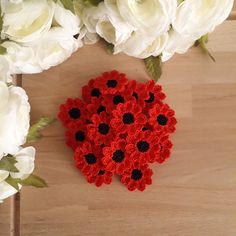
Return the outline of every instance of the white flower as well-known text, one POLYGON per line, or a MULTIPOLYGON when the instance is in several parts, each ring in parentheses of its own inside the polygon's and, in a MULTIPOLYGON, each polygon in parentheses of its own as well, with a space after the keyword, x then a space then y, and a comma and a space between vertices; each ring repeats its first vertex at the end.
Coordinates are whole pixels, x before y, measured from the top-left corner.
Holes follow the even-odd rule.
POLYGON ((55 9, 54 20, 57 27, 58 25, 64 28, 65 29, 67 29, 69 34, 74 35, 78 34, 80 31, 80 26, 82 23, 79 17, 72 13, 71 11, 64 8, 60 1, 55 5, 55 9))
POLYGON ((0 203, 5 199, 15 194, 16 192, 17 194, 17 190, 13 187, 4 181, 2 182, 0 182, 0 203))
POLYGON ((10 63, 5 56, 1 55, 0 56, 0 81, 7 82, 11 82, 12 79, 10 73, 10 63))
POLYGON ((192 47, 195 42, 195 40, 189 37, 181 35, 177 32, 173 30, 170 30, 168 40, 166 45, 162 53, 162 61, 166 61, 170 59, 174 54, 175 53, 179 53, 181 54, 186 53, 189 48, 192 47))
POLYGON ((175 14, 177 6, 177 1, 175 0, 125 0, 127 1, 121 0, 116 0, 119 11, 122 17, 130 24, 144 35, 159 36, 168 31, 170 27, 171 21, 175 14))
MULTIPOLYGON (((20 148, 20 149, 14 156, 17 162, 15 166, 18 170, 18 172, 11 172, 0 170, 0 202, 6 198, 10 197, 10 196, 15 194, 17 192, 16 189, 11 186, 5 182, 9 175, 14 179, 22 179, 22 180, 27 178, 31 175, 34 170, 35 166, 34 161, 35 163, 35 148, 33 147, 27 147, 25 148, 20 148)), ((22 187, 19 183, 18 185, 19 189, 22 187)))
POLYGON ((35 167, 34 160, 35 162, 35 148, 31 147, 25 147, 27 148, 23 148, 13 156, 15 157, 17 162, 15 165, 19 172, 15 173, 11 172, 10 174, 12 178, 26 179, 33 171, 35 167))
POLYGON ((73 36, 73 35, 68 34, 67 30, 61 27, 53 27, 45 36, 38 41, 36 41, 34 46, 33 47, 35 51, 36 55, 36 58, 39 64, 43 70, 49 69, 50 67, 55 66, 61 63, 71 56, 71 54, 77 50, 78 48, 82 46, 82 44, 81 40, 76 40, 73 36))
POLYGON ((143 59, 148 57, 151 56, 157 56, 161 54, 167 42, 168 38, 168 34, 166 33, 160 36, 155 38, 146 36, 139 32, 134 32, 130 38, 125 42, 119 45, 116 45, 114 49, 114 53, 124 52, 128 55, 139 58, 143 59))
POLYGON ((35 53, 32 47, 21 46, 21 45, 12 41, 6 41, 2 44, 7 50, 7 54, 5 55, 6 57, 10 62, 11 66, 12 66, 11 71, 12 74, 27 73, 31 74, 34 73, 40 73, 42 70, 38 63, 36 59, 35 53))
POLYGON ((174 30, 178 32, 182 36, 191 38, 195 40, 199 39, 202 36, 214 30, 216 26, 220 24, 227 18, 230 13, 233 6, 233 0, 223 0, 225 1, 219 0, 184 0, 178 7, 176 15, 173 21, 173 26, 174 30))
POLYGON ((54 13, 54 8, 55 4, 54 4, 53 0, 29 0, 25 1, 13 1, 17 3, 12 3, 8 1, 1 1, 1 4, 3 16, 3 25, 2 34, 14 41, 24 43, 28 43, 40 38, 49 30, 51 26, 54 13))
POLYGON ((4 82, 0 82, 0 157, 4 154, 15 154, 19 150, 19 146, 24 144, 26 140, 26 135, 27 137, 29 126, 29 118, 30 106, 28 102, 28 98, 25 92, 22 88, 18 87, 12 86, 8 88, 4 82))

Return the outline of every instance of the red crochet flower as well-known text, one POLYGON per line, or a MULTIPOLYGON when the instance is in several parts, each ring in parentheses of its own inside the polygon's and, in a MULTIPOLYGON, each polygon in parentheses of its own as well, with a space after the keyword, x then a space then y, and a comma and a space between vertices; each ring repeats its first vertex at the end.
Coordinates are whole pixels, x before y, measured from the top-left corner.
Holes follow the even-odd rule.
POLYGON ((91 117, 94 114, 98 114, 98 115, 102 112, 107 112, 108 109, 103 101, 101 101, 101 99, 96 98, 92 98, 91 101, 92 102, 87 105, 87 109, 91 117))
MULTIPOLYGON (((83 86, 82 89, 82 97, 84 101, 88 103, 92 101, 90 100, 93 98, 99 98, 101 97, 101 93, 100 89, 94 86, 95 80, 93 79, 91 79, 88 84, 88 85, 83 86)), ((97 79, 99 79, 98 77, 97 79)))
POLYGON ((81 170, 84 175, 97 175, 99 172, 102 166, 101 160, 102 158, 102 151, 100 147, 101 146, 95 146, 88 142, 84 142, 82 145, 77 147, 74 154, 74 158, 76 165, 77 168, 81 170))
POLYGON ((116 140, 109 145, 111 146, 104 147, 103 150, 104 157, 103 157, 102 161, 107 170, 114 172, 118 174, 122 174, 126 169, 129 169, 132 163, 132 159, 129 154, 128 156, 125 149, 126 145, 126 141, 121 139, 120 140, 116 140))
POLYGON ((75 121, 80 120, 84 121, 86 119, 86 115, 85 104, 78 98, 74 99, 70 98, 68 98, 65 104, 61 104, 60 107, 60 111, 58 115, 58 117, 62 122, 64 126, 68 126, 68 124, 72 122, 77 122, 75 121))
POLYGON ((136 161, 135 163, 134 161, 132 168, 131 168, 126 172, 122 175, 121 182, 127 186, 128 190, 133 191, 136 189, 141 190, 139 191, 144 191, 146 187, 146 185, 150 185, 152 184, 152 180, 151 178, 153 174, 152 170, 147 166, 149 165, 142 165, 140 162, 136 161))
POLYGON ((144 107, 145 103, 145 99, 146 101, 149 97, 149 92, 148 92, 144 83, 138 83, 138 82, 134 80, 130 80, 127 86, 127 90, 132 92, 132 96, 137 102, 141 107, 144 107))
POLYGON ((147 121, 146 116, 142 113, 142 109, 137 103, 133 101, 134 102, 129 102, 122 104, 117 105, 117 109, 112 112, 112 113, 114 117, 111 121, 111 126, 119 133, 126 133, 124 132, 133 133, 138 132, 146 122, 147 121))
POLYGON ((119 104, 123 104, 130 101, 135 100, 133 96, 132 98, 132 91, 130 90, 125 89, 122 93, 120 92, 118 92, 114 94, 106 94, 103 96, 104 100, 104 103, 107 108, 107 110, 109 113, 113 113, 111 112, 116 109, 116 108, 119 104))
POLYGON ((155 161, 156 157, 160 151, 160 147, 158 137, 156 134, 150 131, 146 131, 144 132, 138 132, 134 135, 131 134, 127 136, 127 141, 126 150, 129 155, 136 160, 140 160, 140 163, 145 163, 149 162, 152 163, 155 161))
POLYGON ((83 142, 87 141, 87 131, 85 123, 80 121, 75 122, 71 123, 68 125, 68 129, 65 134, 67 139, 66 140, 66 144, 74 150, 80 145, 82 145, 83 142))
POLYGON ((175 116, 174 118, 175 112, 166 104, 163 105, 155 104, 152 109, 149 110, 150 120, 149 118, 149 123, 154 126, 154 128, 157 132, 172 133, 175 131, 175 126, 177 122, 175 116))
POLYGON ((98 174, 94 175, 87 175, 87 179, 88 183, 93 183, 98 187, 100 187, 103 183, 108 185, 109 184, 112 182, 113 173, 109 171, 108 171, 103 167, 99 170, 98 174))
POLYGON ((88 124, 87 127, 88 133, 88 137, 96 143, 94 144, 100 145, 102 144, 109 145, 111 141, 115 138, 115 135, 110 125, 110 120, 108 116, 103 112, 99 114, 101 115, 94 114, 91 118, 91 124, 88 124))
POLYGON ((161 164, 162 163, 168 158, 170 157, 171 151, 171 150, 173 146, 172 142, 169 140, 169 136, 165 136, 161 137, 159 142, 160 144, 160 151, 159 155, 157 155, 156 161, 161 164))
POLYGON ((166 96, 162 91, 162 87, 159 85, 155 84, 154 80, 149 80, 145 85, 145 91, 149 92, 148 93, 148 99, 145 99, 146 107, 149 108, 153 106, 155 104, 162 104, 162 99, 163 101, 166 97, 166 96))
POLYGON ((94 83, 94 86, 100 90, 103 94, 113 94, 119 92, 123 92, 125 88, 125 86, 128 82, 128 81, 125 74, 117 72, 118 71, 113 71, 109 72, 105 72, 100 79, 96 79, 94 83))

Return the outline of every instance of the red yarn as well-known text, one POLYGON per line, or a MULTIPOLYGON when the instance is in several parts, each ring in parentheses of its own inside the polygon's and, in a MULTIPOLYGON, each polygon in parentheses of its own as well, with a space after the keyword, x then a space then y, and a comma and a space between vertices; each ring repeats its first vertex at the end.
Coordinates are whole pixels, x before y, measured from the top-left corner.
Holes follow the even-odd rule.
POLYGON ((160 85, 156 85, 154 81, 149 81, 145 83, 141 83, 134 80, 128 81, 126 75, 116 71, 104 72, 101 76, 90 80, 88 84, 82 88, 82 101, 78 98, 68 98, 65 104, 61 105, 58 117, 67 129, 66 134, 66 142, 74 151, 74 158, 76 166, 85 175, 88 182, 93 183, 98 187, 104 184, 111 184, 113 175, 117 174, 121 176, 121 182, 126 185, 131 192, 136 189, 143 191, 146 187, 152 183, 152 178, 153 173, 148 164, 156 162, 160 164, 170 157, 171 149, 173 145, 170 139, 169 135, 175 131, 176 121, 174 112, 168 105, 164 103, 165 95, 160 85))

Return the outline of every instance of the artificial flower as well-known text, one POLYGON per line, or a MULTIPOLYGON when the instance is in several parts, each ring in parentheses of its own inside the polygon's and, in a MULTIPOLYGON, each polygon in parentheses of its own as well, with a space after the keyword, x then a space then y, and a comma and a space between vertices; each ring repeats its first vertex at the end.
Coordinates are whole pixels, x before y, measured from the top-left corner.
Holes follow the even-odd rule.
POLYGON ((88 137, 92 140, 98 145, 104 144, 106 145, 110 143, 114 138, 115 134, 112 129, 110 123, 110 118, 104 113, 106 112, 103 112, 98 115, 99 114, 95 114, 90 118, 91 123, 87 125, 88 135, 88 137))
POLYGON ((112 112, 113 116, 112 120, 111 121, 111 126, 119 132, 121 133, 128 132, 134 133, 139 131, 146 122, 146 117, 142 112, 142 108, 137 103, 133 101, 122 104, 119 104, 116 109, 112 112))
POLYGON ((160 147, 158 137, 155 133, 147 130, 148 131, 142 132, 138 132, 134 135, 132 134, 128 134, 127 140, 126 151, 131 158, 138 160, 142 163, 148 163, 148 162, 152 163, 155 161, 156 157, 160 151, 160 147))
POLYGON ((147 166, 149 165, 144 165, 141 163, 137 161, 133 163, 132 167, 123 174, 121 178, 121 182, 127 186, 128 190, 133 191, 136 189, 141 190, 139 191, 144 191, 146 187, 146 185, 150 185, 152 184, 152 180, 151 178, 153 174, 152 170, 147 166))
POLYGON ((102 166, 98 173, 94 175, 92 174, 86 176, 88 183, 93 183, 98 187, 99 187, 103 184, 107 184, 107 185, 111 184, 113 175, 113 173, 107 170, 103 167, 102 166))
POLYGON ((104 157, 103 157, 102 161, 107 170, 114 172, 119 175, 126 171, 126 169, 129 169, 132 163, 133 159, 126 151, 126 141, 122 139, 119 139, 112 142, 111 142, 110 146, 107 146, 103 148, 103 153, 104 157))
POLYGON ((75 122, 78 120, 86 121, 86 115, 85 104, 78 98, 74 99, 70 98, 68 98, 65 104, 61 104, 60 107, 60 111, 58 115, 58 116, 63 123, 64 126, 66 126, 70 124, 68 123, 75 122))
POLYGON ((22 88, 12 86, 8 88, 3 82, 0 82, 0 141, 0 156, 4 154, 15 154, 18 150, 20 145, 22 145, 25 143, 28 132, 29 126, 29 117, 30 107, 27 96, 25 92, 22 88))
POLYGON ((3 17, 3 23, 2 34, 6 37, 16 42, 23 43, 27 44, 39 39, 47 33, 51 27, 54 13, 55 5, 53 0, 30 0, 26 1, 22 1, 18 3, 10 3, 7 1, 1 1, 1 5, 3 17))
POLYGON ((154 129, 158 132, 162 132, 173 133, 175 130, 175 126, 177 122, 175 116, 174 118, 175 112, 166 104, 162 105, 158 104, 155 104, 153 108, 149 110, 150 120, 149 118, 149 123, 154 126, 154 129))
POLYGON ((101 161, 102 157, 102 151, 100 147, 95 145, 92 146, 89 142, 84 142, 81 147, 79 145, 75 151, 74 156, 75 163, 77 168, 81 170, 83 174, 88 175, 97 175, 101 169, 102 165, 101 161))

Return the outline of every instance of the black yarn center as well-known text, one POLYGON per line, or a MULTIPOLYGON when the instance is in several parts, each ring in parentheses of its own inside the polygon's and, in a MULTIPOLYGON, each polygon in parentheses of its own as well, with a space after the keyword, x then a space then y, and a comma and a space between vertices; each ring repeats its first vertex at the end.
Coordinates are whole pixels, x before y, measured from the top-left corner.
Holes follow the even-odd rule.
POLYGON ((115 97, 114 95, 113 101, 114 105, 117 105, 121 103, 124 103, 124 97, 123 97, 120 95, 116 95, 115 97))
POLYGON ((76 108, 73 108, 68 112, 70 116, 72 119, 76 119, 80 118, 81 114, 80 109, 76 108))
POLYGON ((94 97, 99 97, 101 94, 100 90, 96 88, 94 88, 91 92, 91 96, 94 97))
POLYGON ((108 88, 115 88, 116 87, 118 82, 115 80, 108 80, 106 84, 108 88))
POLYGON ((152 103, 154 101, 155 97, 153 93, 151 92, 149 92, 149 99, 145 100, 145 102, 150 103, 152 103))
POLYGON ((164 126, 167 124, 168 120, 168 119, 165 115, 161 114, 157 116, 157 119, 156 119, 159 125, 164 126))
POLYGON ((123 123, 126 124, 130 124, 134 123, 134 115, 131 113, 125 113, 123 116, 123 123))
POLYGON ((105 107, 101 105, 97 110, 97 114, 100 114, 102 112, 106 112, 106 108, 105 107))
POLYGON ((140 140, 142 141, 140 141, 137 143, 137 147, 140 152, 147 152, 148 151, 150 146, 148 142, 144 141, 140 140))
POLYGON ((136 98, 137 101, 138 98, 138 94, 135 92, 133 92, 132 96, 136 98))
POLYGON ((132 171, 131 178, 132 179, 136 181, 140 180, 141 179, 143 175, 142 171, 138 169, 135 169, 132 171))
POLYGON ((78 141, 83 142, 85 139, 85 133, 82 131, 78 131, 75 133, 75 137, 76 141, 78 141))
POLYGON ((124 159, 125 156, 123 151, 121 150, 116 150, 113 154, 112 160, 117 163, 121 163, 124 159))
POLYGON ((104 170, 100 170, 98 174, 99 175, 104 175, 105 173, 105 171, 104 170))
POLYGON ((95 155, 91 153, 90 153, 86 155, 85 154, 85 159, 87 163, 87 164, 91 164, 91 165, 96 163, 97 161, 97 159, 95 155))
POLYGON ((101 135, 107 135, 105 134, 109 133, 110 128, 109 125, 108 125, 105 123, 101 123, 100 125, 99 123, 98 129, 99 133, 103 134, 101 135))

